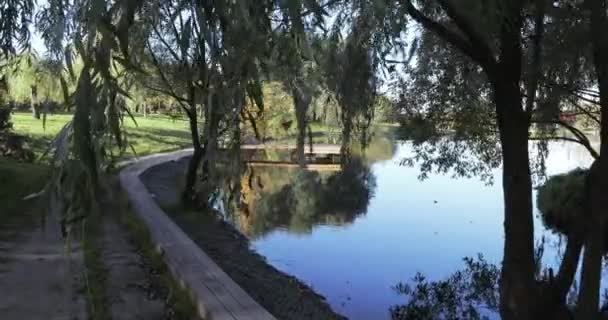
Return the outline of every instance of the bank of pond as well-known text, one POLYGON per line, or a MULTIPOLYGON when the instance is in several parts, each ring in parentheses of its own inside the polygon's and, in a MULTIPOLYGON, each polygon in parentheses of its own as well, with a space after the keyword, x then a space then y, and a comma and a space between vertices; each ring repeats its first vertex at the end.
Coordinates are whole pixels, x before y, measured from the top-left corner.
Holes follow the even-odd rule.
MULTIPOLYGON (((179 187, 182 183, 187 159, 153 168, 143 176, 143 180, 182 229, 256 300, 278 318, 301 319, 328 319, 346 317, 350 319, 397 319, 418 285, 437 280, 451 280, 456 274, 462 282, 473 272, 484 272, 491 286, 497 277, 503 249, 503 205, 500 168, 490 168, 485 177, 457 178, 452 171, 443 172, 427 171, 421 180, 422 164, 403 161, 414 156, 412 143, 383 138, 373 142, 369 150, 338 169, 317 167, 304 170, 296 167, 243 165, 236 176, 224 174, 217 190, 206 190, 214 206, 201 210, 185 209, 179 205, 179 187)), ((581 146, 565 143, 550 143, 545 172, 550 176, 589 166, 593 160, 581 146)), ((543 247, 542 261, 545 267, 558 268, 564 248, 560 236, 545 227, 539 213, 535 207, 535 238, 543 247)), ((476 305, 472 307, 479 307, 480 315, 497 318, 492 305, 476 305)), ((488 296, 484 303, 492 304, 492 293, 483 288, 488 296)), ((276 157, 269 152, 258 157, 276 157)))

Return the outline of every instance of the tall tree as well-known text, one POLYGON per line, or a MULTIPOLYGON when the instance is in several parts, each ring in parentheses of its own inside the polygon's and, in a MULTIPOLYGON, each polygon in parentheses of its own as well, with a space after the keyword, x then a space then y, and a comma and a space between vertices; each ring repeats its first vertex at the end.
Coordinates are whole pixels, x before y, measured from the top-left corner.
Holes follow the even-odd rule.
POLYGON ((600 116, 600 155, 590 170, 587 185, 589 196, 591 216, 589 232, 586 240, 580 291, 578 305, 577 319, 594 319, 598 317, 599 296, 601 276, 603 244, 603 240, 608 212, 608 199, 605 195, 608 190, 608 37, 605 32, 608 28, 607 4, 605 0, 585 0, 589 16, 589 30, 595 70, 599 92, 600 116))
POLYGON ((528 151, 528 134, 530 126, 530 115, 522 102, 522 68, 524 64, 522 30, 524 26, 524 8, 527 1, 493 1, 489 3, 466 2, 458 6, 451 0, 439 0, 431 4, 427 2, 421 10, 411 1, 403 1, 404 8, 412 19, 463 53, 483 70, 491 89, 492 101, 495 107, 503 161, 504 227, 505 235, 503 265, 500 285, 501 297, 500 311, 503 319, 535 319, 535 305, 539 298, 535 295, 533 225, 530 162, 528 151), (433 10, 440 12, 439 18, 445 21, 432 19, 428 13, 433 10), (475 21, 471 17, 478 14, 487 14, 483 21, 475 21), (496 24, 489 24, 489 19, 493 19, 496 24))

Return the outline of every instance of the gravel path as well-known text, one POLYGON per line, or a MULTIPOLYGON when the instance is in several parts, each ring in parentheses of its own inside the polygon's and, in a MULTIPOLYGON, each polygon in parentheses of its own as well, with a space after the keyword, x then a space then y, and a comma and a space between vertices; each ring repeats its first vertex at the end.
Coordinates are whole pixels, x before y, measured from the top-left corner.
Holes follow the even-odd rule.
POLYGON ((80 244, 76 242, 71 244, 71 251, 68 255, 66 243, 61 237, 59 226, 56 220, 50 217, 45 225, 25 231, 18 236, 0 242, 0 318, 4 320, 38 320, 83 320, 87 319, 86 301, 83 272, 83 255, 80 244))

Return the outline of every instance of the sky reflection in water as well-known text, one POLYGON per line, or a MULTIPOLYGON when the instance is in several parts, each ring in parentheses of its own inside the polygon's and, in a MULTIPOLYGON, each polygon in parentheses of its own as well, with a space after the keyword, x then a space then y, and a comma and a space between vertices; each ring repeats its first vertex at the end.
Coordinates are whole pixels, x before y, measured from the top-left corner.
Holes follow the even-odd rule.
MULTIPOLYGON (((302 280, 324 296, 336 311, 353 319, 389 319, 389 306, 402 302, 402 298, 391 289, 397 282, 409 280, 418 272, 422 272, 430 279, 442 279, 464 266, 462 258, 482 253, 489 262, 500 263, 503 248, 501 171, 494 170, 495 183, 489 186, 478 179, 454 179, 449 175, 431 175, 423 181, 418 180, 419 168, 399 166, 400 160, 407 156, 410 149, 407 144, 398 144, 392 159, 373 163, 369 168, 373 176, 373 196, 364 210, 353 214, 342 212, 335 206, 323 214, 317 213, 294 222, 293 206, 269 209, 275 205, 252 205, 247 217, 233 218, 240 229, 252 239, 252 246, 277 268, 302 280), (279 210, 271 215, 255 210, 279 210), (332 218, 332 214, 337 214, 339 218, 332 218)), ((548 174, 562 173, 580 166, 588 166, 592 160, 583 148, 573 144, 551 143, 547 166, 548 174)), ((281 184, 289 185, 276 196, 275 202, 290 198, 284 195, 296 173, 292 170, 273 168, 271 173, 261 174, 260 184, 269 181, 275 185, 271 187, 264 186, 264 194, 259 190, 251 190, 258 202, 281 189, 281 184)), ((299 183, 301 190, 291 196, 296 199, 307 192, 326 194, 330 191, 321 188, 332 173, 317 174, 317 183, 299 183)), ((537 218, 536 225, 536 237, 544 235, 549 239, 544 258, 545 263, 554 264, 556 259, 555 237, 546 232, 537 218)), ((326 196, 321 202, 328 201, 326 196)))

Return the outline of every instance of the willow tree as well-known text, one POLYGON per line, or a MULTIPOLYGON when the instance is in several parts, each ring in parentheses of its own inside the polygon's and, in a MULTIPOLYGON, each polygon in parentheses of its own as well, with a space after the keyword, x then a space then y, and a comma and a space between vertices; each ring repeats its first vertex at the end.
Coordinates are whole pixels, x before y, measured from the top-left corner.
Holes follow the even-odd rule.
POLYGON ((30 28, 32 21, 34 9, 34 0, 5 0, 0 5, 0 63, 5 62, 5 59, 10 56, 29 48, 30 28))
POLYGON ((62 213, 61 220, 64 232, 74 222, 80 220, 96 208, 99 186, 99 176, 111 161, 109 149, 115 145, 122 149, 126 146, 126 138, 121 127, 123 110, 123 105, 119 101, 127 95, 121 86, 122 70, 132 68, 137 64, 131 55, 130 28, 139 19, 136 13, 141 9, 142 1, 79 0, 75 1, 51 0, 42 9, 46 14, 40 16, 37 24, 42 32, 44 41, 50 56, 61 64, 66 72, 74 76, 75 90, 66 93, 68 100, 75 108, 73 119, 60 131, 53 143, 52 152, 53 177, 48 186, 53 200, 51 208, 62 213), (82 60, 82 68, 77 76, 73 67, 74 56, 82 60))
POLYGON ((290 94, 293 100, 295 117, 298 131, 297 139, 297 158, 300 166, 305 166, 305 149, 306 131, 310 131, 308 114, 313 100, 318 94, 316 88, 319 83, 319 65, 315 58, 320 52, 314 50, 313 44, 315 31, 323 30, 327 24, 327 14, 326 9, 332 9, 339 1, 328 1, 324 3, 320 1, 294 1, 279 4, 280 12, 275 30, 273 34, 276 45, 273 49, 272 73, 283 85, 290 94))

